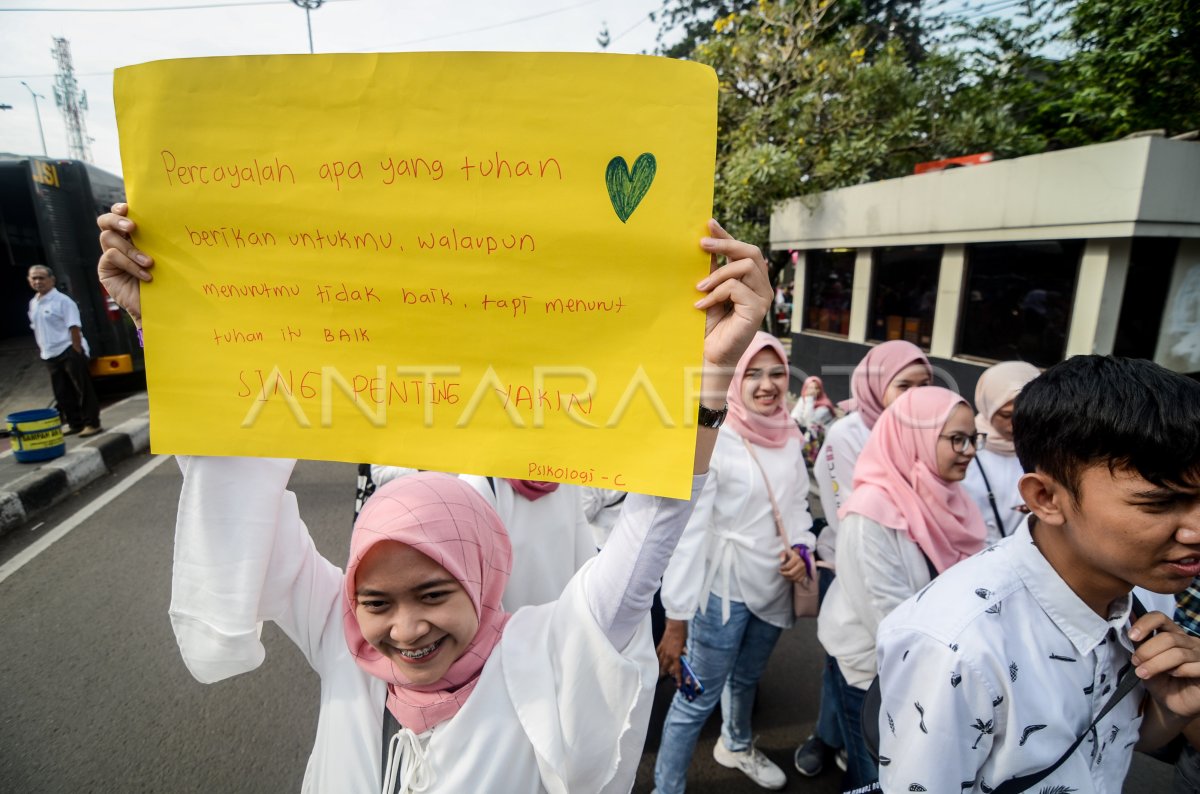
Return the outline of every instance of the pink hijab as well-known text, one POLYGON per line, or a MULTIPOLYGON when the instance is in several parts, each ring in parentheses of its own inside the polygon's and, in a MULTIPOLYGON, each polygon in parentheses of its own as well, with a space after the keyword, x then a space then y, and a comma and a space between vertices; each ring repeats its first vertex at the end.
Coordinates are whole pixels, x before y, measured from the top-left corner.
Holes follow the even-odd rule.
POLYGON ((344 583, 343 620, 346 642, 359 667, 388 684, 387 707, 401 725, 419 734, 455 715, 470 695, 488 657, 497 644, 509 616, 501 607, 501 598, 511 570, 511 544, 503 523, 488 503, 471 486, 453 476, 424 471, 388 482, 369 499, 355 524, 344 583), (474 639, 438 682, 421 686, 410 685, 401 670, 369 644, 362 634, 355 616, 355 583, 357 567, 369 549, 380 541, 395 541, 414 547, 446 569, 462 584, 475 606, 480 625, 474 639))
POLYGON ((941 387, 924 387, 907 391, 882 413, 855 465, 853 493, 839 512, 840 519, 853 512, 908 535, 930 559, 939 573, 984 548, 985 526, 978 508, 959 483, 945 480, 937 472, 937 443, 946 422, 956 406, 968 404, 958 395, 941 387))
POLYGON ((996 364, 986 369, 977 382, 975 400, 977 411, 975 422, 977 431, 988 434, 986 449, 1010 457, 1016 455, 1013 440, 1002 438, 990 421, 996 412, 1018 395, 1022 388, 1040 374, 1040 370, 1031 364, 1020 361, 1009 361, 996 364))
POLYGON ((758 446, 774 448, 783 447, 791 437, 801 438, 802 434, 786 408, 786 401, 781 399, 776 409, 772 414, 765 416, 747 408, 742 398, 742 384, 750 361, 763 350, 769 348, 777 354, 781 363, 786 367, 788 363, 786 353, 778 339, 771 335, 760 331, 754 337, 739 361, 727 393, 728 413, 726 423, 745 439, 758 446))
POLYGON ((905 368, 916 363, 922 363, 932 376, 932 369, 926 356, 918 347, 909 342, 901 340, 892 340, 875 346, 868 352, 854 370, 851 381, 852 398, 840 404, 847 412, 856 411, 860 413, 867 428, 872 428, 884 410, 883 397, 892 380, 905 368))
POLYGON ((835 407, 825 390, 822 379, 818 376, 810 376, 804 380, 801 390, 801 397, 803 398, 808 387, 811 382, 815 382, 818 386, 820 390, 820 395, 814 399, 813 404, 814 408, 821 406, 827 407, 831 414, 835 412, 835 407))
POLYGON ((519 479, 505 479, 517 493, 529 501, 534 501, 557 490, 559 483, 519 479))

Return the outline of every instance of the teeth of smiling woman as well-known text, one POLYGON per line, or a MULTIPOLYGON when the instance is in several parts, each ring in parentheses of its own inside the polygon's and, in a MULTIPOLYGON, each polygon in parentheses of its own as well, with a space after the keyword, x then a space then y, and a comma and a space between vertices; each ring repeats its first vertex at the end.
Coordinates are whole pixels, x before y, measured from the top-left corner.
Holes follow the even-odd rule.
POLYGON ((439 640, 425 647, 411 651, 402 649, 396 649, 399 654, 408 658, 418 659, 428 655, 438 648, 442 640, 439 640))

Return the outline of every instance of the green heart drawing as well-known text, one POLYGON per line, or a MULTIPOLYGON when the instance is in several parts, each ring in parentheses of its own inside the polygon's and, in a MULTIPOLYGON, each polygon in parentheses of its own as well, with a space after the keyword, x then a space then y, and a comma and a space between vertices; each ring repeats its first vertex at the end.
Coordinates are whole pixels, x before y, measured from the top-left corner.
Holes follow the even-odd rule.
POLYGON ((653 154, 643 153, 637 157, 632 169, 628 167, 624 158, 619 156, 613 158, 607 165, 605 179, 610 200, 618 217, 623 223, 627 221, 648 191, 656 174, 656 160, 653 154))

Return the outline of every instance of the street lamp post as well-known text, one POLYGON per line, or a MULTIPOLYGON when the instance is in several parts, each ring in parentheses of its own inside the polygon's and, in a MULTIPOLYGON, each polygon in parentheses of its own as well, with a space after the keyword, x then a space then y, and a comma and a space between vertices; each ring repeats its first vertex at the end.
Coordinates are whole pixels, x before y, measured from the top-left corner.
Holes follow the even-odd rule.
POLYGON ((24 81, 20 81, 23 86, 28 90, 32 97, 33 101, 41 145, 43 150, 43 156, 48 156, 42 123, 40 116, 40 110, 37 101, 39 97, 44 99, 45 97, 37 93, 24 81))
POLYGON ((311 22, 311 10, 317 9, 323 4, 324 0, 291 0, 296 6, 303 8, 306 12, 306 18, 308 29, 308 34, 310 54, 314 53, 311 22))

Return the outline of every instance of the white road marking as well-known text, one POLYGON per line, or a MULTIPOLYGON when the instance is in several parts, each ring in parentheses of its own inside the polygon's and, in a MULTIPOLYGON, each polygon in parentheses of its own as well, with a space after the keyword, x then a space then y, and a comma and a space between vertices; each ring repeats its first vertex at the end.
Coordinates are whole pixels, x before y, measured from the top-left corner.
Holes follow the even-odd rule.
POLYGON ((161 455, 154 458, 139 468, 114 487, 106 491, 91 502, 8 561, 0 565, 0 584, 56 542, 136 484, 173 456, 169 455, 161 455))

